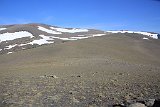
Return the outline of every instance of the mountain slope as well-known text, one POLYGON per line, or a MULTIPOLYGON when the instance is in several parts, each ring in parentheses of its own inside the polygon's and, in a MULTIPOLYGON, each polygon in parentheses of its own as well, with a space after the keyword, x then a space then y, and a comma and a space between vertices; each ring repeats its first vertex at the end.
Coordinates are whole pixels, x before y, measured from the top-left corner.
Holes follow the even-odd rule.
POLYGON ((120 104, 127 100, 127 101, 147 99, 153 98, 158 100, 160 97, 160 78, 159 80, 160 70, 160 51, 159 47, 160 43, 159 40, 152 39, 146 40, 142 38, 145 36, 125 33, 124 34, 118 33, 120 34, 108 34, 101 37, 97 37, 80 40, 42 46, 37 48, 21 51, 11 54, 0 55, 0 74, 1 82, 0 87, 1 105, 8 106, 10 105, 15 106, 53 106, 57 107, 62 106, 70 106, 74 107, 83 106, 98 106, 105 107, 111 104, 120 104))
POLYGON ((136 35, 139 35, 139 37, 147 40, 152 39, 158 39, 158 34, 154 33, 146 32, 125 31, 102 31, 94 29, 89 29, 71 28, 62 28, 60 27, 43 24, 31 23, 33 24, 24 24, 6 25, 1 25, 0 28, 0 54, 4 54, 6 53, 8 54, 19 51, 33 48, 38 47, 42 45, 50 44, 55 43, 61 43, 63 42, 76 40, 89 38, 92 37, 101 36, 112 33, 124 33, 136 35))
POLYGON ((69 28, 61 28, 59 27, 42 24, 21 24, 19 25, 6 25, 0 26, 0 53, 2 54, 6 53, 10 53, 18 51, 32 48, 40 46, 46 44, 57 43, 71 40, 75 40, 82 39, 95 36, 100 36, 107 33, 103 31, 91 29, 87 29, 69 28))

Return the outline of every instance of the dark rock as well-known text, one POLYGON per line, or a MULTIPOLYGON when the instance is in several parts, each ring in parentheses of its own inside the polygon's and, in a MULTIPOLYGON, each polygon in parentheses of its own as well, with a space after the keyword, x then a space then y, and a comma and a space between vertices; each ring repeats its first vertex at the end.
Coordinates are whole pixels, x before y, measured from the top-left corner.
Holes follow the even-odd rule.
POLYGON ((74 94, 71 92, 69 92, 69 94, 74 94))
POLYGON ((145 101, 140 100, 138 101, 136 102, 139 103, 145 104, 145 101))
POLYGON ((77 77, 81 77, 79 74, 77 77))
POLYGON ((48 77, 55 78, 59 78, 55 75, 51 75, 48 77))
POLYGON ((155 100, 154 103, 153 107, 160 107, 160 100, 155 100))
POLYGON ((119 73, 119 75, 123 75, 123 73, 119 73))
POLYGON ((124 107, 126 106, 119 104, 115 104, 117 105, 113 105, 113 107, 124 107))

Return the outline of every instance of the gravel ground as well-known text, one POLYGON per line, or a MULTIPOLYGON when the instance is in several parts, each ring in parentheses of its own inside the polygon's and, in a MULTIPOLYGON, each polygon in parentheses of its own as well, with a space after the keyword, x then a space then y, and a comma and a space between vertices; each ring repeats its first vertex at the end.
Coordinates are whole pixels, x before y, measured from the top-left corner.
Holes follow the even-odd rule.
POLYGON ((159 55, 160 53, 158 47, 160 42, 146 41, 141 40, 128 36, 122 35, 116 36, 112 35, 107 37, 94 38, 72 42, 66 42, 61 44, 44 46, 37 48, 29 50, 22 51, 15 53, 7 55, 0 55, 0 106, 8 107, 107 107, 111 107, 114 105, 118 107, 144 107, 149 105, 149 103, 154 103, 160 99, 160 66, 159 55))

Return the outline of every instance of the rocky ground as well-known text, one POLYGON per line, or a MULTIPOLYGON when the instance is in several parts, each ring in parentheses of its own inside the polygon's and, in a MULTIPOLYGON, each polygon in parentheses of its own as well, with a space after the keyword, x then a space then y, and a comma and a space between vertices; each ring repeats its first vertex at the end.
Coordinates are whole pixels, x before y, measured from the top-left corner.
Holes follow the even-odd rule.
POLYGON ((111 35, 111 36, 88 39, 71 42, 66 42, 61 44, 44 46, 7 55, 0 55, 0 106, 8 107, 147 107, 159 107, 160 91, 160 75, 159 46, 159 42, 153 40, 147 41, 141 40, 141 39, 124 35, 118 36, 111 35))
MULTIPOLYGON (((78 106, 85 107, 120 107, 159 107, 159 105, 157 106, 153 106, 156 101, 155 100, 155 99, 159 99, 160 85, 152 84, 141 83, 127 84, 117 84, 117 80, 112 78, 110 82, 106 81, 106 82, 84 81, 82 75, 74 75, 70 77, 62 78, 58 77, 55 75, 42 75, 44 76, 37 77, 33 77, 29 79, 20 78, 7 78, 1 79, 0 92, 1 99, 0 100, 0 106, 5 107, 9 106, 14 107, 31 107, 29 106, 36 107, 80 107, 78 106), (142 106, 134 106, 134 104, 137 105, 137 104, 142 106), (144 103, 147 106, 143 106, 144 103)), ((122 76, 125 75, 120 73, 116 75, 122 76)))

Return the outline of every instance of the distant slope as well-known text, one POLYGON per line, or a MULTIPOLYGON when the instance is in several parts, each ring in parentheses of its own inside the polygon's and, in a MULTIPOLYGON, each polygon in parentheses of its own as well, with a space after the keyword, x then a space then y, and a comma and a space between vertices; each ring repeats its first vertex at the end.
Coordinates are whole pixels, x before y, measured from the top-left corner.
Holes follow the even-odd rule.
POLYGON ((67 41, 72 41, 76 40, 89 38, 91 37, 102 36, 107 35, 113 33, 115 34, 120 33, 127 33, 132 35, 133 36, 139 35, 139 37, 146 40, 152 39, 158 39, 158 34, 149 32, 142 32, 124 31, 103 31, 94 29, 90 29, 72 28, 65 28, 54 26, 44 24, 32 23, 30 24, 24 24, 6 25, 0 25, 0 54, 11 54, 11 53, 23 50, 34 48, 44 45, 49 44, 66 42, 67 41))
POLYGON ((43 64, 48 63, 44 61, 54 62, 54 58, 66 59, 67 58, 82 58, 99 57, 103 58, 108 57, 118 60, 139 64, 147 64, 151 65, 160 66, 160 42, 156 40, 152 39, 148 40, 141 39, 143 38, 138 35, 136 36, 133 34, 111 34, 106 36, 100 37, 91 38, 82 40, 76 41, 67 42, 59 44, 55 44, 44 46, 30 50, 27 50, 11 54, 12 55, 2 55, 0 58, 1 64, 17 65, 21 64, 25 66, 30 66, 27 64, 34 64, 34 65, 42 63, 43 64))
POLYGON ((42 45, 46 44, 57 43, 71 40, 75 40, 82 39, 95 36, 97 35, 98 36, 106 34, 104 31, 96 30, 92 29, 88 29, 70 28, 61 28, 59 27, 42 24, 38 24, 34 23, 33 24, 29 24, 3 25, 0 26, 0 54, 16 52, 17 51, 23 50, 36 47, 42 45))
POLYGON ((108 31, 106 32, 115 33, 127 33, 136 34, 140 34, 150 37, 154 39, 158 39, 159 38, 159 34, 157 33, 150 32, 138 31, 130 31, 126 30, 122 30, 120 31, 108 31))

